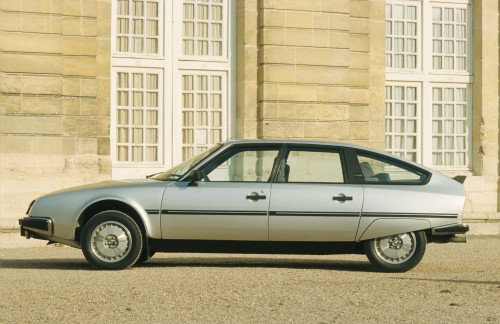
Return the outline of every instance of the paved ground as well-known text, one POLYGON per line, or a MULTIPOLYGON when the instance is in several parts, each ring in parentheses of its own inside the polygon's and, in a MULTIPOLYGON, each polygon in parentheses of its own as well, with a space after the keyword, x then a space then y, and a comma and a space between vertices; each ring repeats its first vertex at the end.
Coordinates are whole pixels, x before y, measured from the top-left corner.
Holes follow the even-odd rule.
POLYGON ((43 247, 0 249, 0 322, 98 322, 220 322, 304 322, 311 323, 348 322, 375 322, 442 323, 456 322, 471 323, 500 323, 500 236, 492 237, 470 237, 468 244, 430 244, 422 262, 412 271, 402 274, 375 273, 364 256, 282 256, 194 254, 158 254, 144 265, 123 271, 109 272, 93 270, 85 261, 80 251, 69 247, 43 247))

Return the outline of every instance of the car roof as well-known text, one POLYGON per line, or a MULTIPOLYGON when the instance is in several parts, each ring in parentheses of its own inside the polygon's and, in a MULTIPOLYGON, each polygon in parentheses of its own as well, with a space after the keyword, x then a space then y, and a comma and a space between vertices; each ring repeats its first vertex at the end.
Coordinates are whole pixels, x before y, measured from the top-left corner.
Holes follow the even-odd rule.
POLYGON ((435 171, 421 164, 396 156, 388 152, 364 146, 349 143, 345 142, 338 142, 315 140, 289 139, 241 139, 239 140, 235 139, 231 139, 221 143, 223 145, 250 144, 256 144, 254 145, 263 144, 281 144, 301 145, 324 146, 335 146, 356 149, 362 150, 366 152, 373 153, 380 155, 386 156, 393 159, 401 161, 407 164, 410 164, 430 172, 434 172, 435 171))
POLYGON ((374 149, 364 146, 353 144, 345 142, 338 142, 315 140, 289 139, 244 139, 240 140, 232 139, 221 143, 222 144, 282 144, 303 145, 334 146, 347 147, 356 149, 360 149, 368 151, 372 151, 375 153, 387 154, 388 153, 378 150, 374 149))

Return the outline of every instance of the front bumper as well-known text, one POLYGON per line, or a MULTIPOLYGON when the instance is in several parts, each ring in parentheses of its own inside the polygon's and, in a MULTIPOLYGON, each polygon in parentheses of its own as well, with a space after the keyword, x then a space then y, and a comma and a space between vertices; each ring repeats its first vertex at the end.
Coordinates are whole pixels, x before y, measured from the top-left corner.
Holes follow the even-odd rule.
POLYGON ((41 217, 23 217, 25 218, 19 219, 20 231, 21 236, 25 236, 27 238, 34 237, 33 233, 39 234, 45 237, 51 237, 53 234, 53 220, 49 218, 41 217))

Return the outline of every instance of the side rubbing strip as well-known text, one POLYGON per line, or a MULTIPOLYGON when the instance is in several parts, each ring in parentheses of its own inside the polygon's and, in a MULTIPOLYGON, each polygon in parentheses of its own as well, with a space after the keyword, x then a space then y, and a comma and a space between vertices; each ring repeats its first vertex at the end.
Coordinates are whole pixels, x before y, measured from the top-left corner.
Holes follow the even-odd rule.
POLYGON ((439 214, 417 213, 373 213, 367 212, 362 214, 363 217, 381 217, 386 218, 390 217, 399 218, 409 218, 407 217, 416 218, 456 218, 459 216, 456 214, 439 214))
POLYGON ((307 212, 285 211, 270 211, 270 216, 309 216, 314 217, 312 216, 319 217, 360 217, 359 213, 343 213, 321 212, 307 212))
POLYGON ((183 215, 248 215, 267 216, 267 212, 265 211, 259 212, 261 211, 232 211, 204 210, 162 210, 162 214, 183 215))

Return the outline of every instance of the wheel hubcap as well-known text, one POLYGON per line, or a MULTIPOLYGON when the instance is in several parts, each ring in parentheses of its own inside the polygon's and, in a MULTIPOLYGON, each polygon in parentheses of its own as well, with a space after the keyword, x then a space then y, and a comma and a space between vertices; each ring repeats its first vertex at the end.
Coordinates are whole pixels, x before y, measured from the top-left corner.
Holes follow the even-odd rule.
POLYGON ((404 233, 402 234, 394 235, 386 237, 375 239, 375 246, 377 255, 385 261, 389 263, 396 264, 402 263, 409 259, 415 252, 416 246, 416 239, 414 233, 404 233))
POLYGON ((91 239, 92 249, 93 253, 101 260, 107 262, 116 262, 121 260, 129 254, 132 241, 131 232, 121 223, 109 221, 111 222, 105 222, 96 227, 92 233, 91 239))

